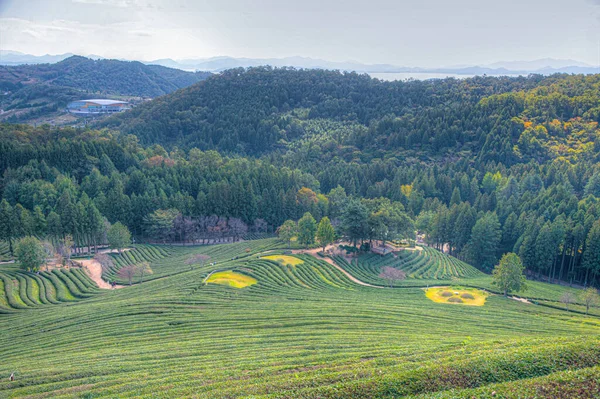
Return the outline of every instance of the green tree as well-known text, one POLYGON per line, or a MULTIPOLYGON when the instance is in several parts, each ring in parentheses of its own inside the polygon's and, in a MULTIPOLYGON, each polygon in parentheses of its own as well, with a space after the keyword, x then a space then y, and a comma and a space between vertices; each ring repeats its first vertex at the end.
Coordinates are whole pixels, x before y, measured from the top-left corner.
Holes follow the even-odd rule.
POLYGON ((22 268, 28 271, 38 271, 45 261, 46 257, 46 252, 41 242, 36 237, 28 236, 19 240, 16 245, 16 256, 22 268))
POLYGON ((296 222, 292 220, 286 220, 277 230, 278 237, 282 240, 288 242, 288 249, 291 245, 292 238, 298 234, 298 226, 296 222))
POLYGON ((552 266, 555 258, 555 254, 558 249, 553 239, 552 227, 550 222, 546 222, 542 227, 539 232, 536 239, 536 265, 540 271, 547 274, 552 266))
POLYGON ((9 245, 9 250, 12 257, 14 255, 13 242, 15 235, 15 220, 12 207, 5 198, 0 204, 0 240, 8 241, 9 245))
POLYGON ((472 230, 470 240, 468 246, 469 259, 473 265, 483 270, 491 270, 497 259, 496 253, 501 237, 500 223, 496 214, 492 212, 488 212, 476 222, 472 230))
POLYGON ((107 233, 107 237, 110 248, 117 249, 121 253, 123 248, 131 244, 131 235, 127 227, 121 223, 118 222, 110 226, 107 233))
POLYGON ((308 247, 310 245, 314 243, 317 226, 316 220, 314 218, 308 211, 303 216, 298 222, 298 239, 300 243, 308 247))
POLYGON ((351 242, 356 246, 356 241, 365 238, 366 234, 366 228, 369 216, 367 208, 359 200, 350 200, 342 216, 342 224, 344 233, 351 242))
POLYGON ((585 251, 583 255, 583 266, 586 270, 585 284, 587 285, 589 274, 591 271, 594 274, 598 274, 600 271, 600 220, 594 223, 588 234, 585 242, 586 246, 585 251))
POLYGON ((144 223, 146 232, 149 236, 158 240, 166 240, 173 237, 174 233, 174 223, 180 212, 176 209, 158 209, 149 215, 144 219, 144 223))
POLYGON ((461 193, 459 187, 455 187, 452 193, 451 199, 450 201, 450 205, 460 204, 462 201, 461 197, 461 193))
POLYGON ((55 211, 51 211, 48 215, 46 220, 47 226, 47 233, 52 240, 55 245, 64 234, 63 232, 61 220, 59 215, 55 211))
POLYGON ((318 225, 316 233, 316 238, 319 243, 323 248, 324 253, 326 246, 330 244, 334 241, 335 237, 335 232, 333 227, 328 217, 326 216, 321 219, 318 225))
POLYGON ((34 234, 42 237, 46 235, 47 230, 47 222, 42 210, 40 206, 35 206, 33 213, 33 226, 34 234))
POLYGON ((513 253, 508 253, 503 255, 498 265, 493 269, 493 284, 499 287, 503 292, 505 296, 514 291, 522 291, 526 289, 526 279, 523 273, 524 267, 519 256, 513 253))

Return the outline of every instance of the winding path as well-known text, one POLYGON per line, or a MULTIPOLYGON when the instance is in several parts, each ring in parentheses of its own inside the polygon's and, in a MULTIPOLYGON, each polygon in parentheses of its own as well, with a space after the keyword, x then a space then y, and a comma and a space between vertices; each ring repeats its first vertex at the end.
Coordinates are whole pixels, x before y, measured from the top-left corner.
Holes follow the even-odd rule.
MULTIPOLYGON (((83 259, 81 260, 77 260, 76 262, 82 265, 82 266, 86 271, 89 277, 97 284, 99 288, 104 289, 111 289, 113 288, 109 283, 102 279, 102 267, 100 263, 94 259, 83 259)), ((115 285, 114 289, 115 288, 123 288, 123 285, 115 285)))
MULTIPOLYGON (((340 266, 332 259, 329 256, 325 257, 321 257, 317 256, 317 252, 321 252, 321 248, 314 248, 316 249, 296 250, 292 250, 292 254, 307 254, 312 256, 317 259, 325 261, 333 266, 341 272, 349 279, 355 283, 362 286, 374 288, 387 288, 389 287, 378 286, 367 283, 360 280, 355 277, 348 272, 340 266)), ((334 245, 330 245, 325 249, 334 248, 334 245)))

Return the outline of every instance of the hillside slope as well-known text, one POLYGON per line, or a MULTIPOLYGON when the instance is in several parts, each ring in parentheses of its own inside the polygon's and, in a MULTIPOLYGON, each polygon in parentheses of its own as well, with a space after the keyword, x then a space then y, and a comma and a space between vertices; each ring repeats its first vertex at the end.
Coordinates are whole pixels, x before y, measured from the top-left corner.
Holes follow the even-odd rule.
POLYGON ((123 96, 151 98, 163 95, 205 79, 210 74, 202 72, 190 72, 154 65, 146 65, 139 62, 129 62, 114 60, 94 60, 78 56, 73 56, 57 63, 51 64, 9 66, 0 66, 0 89, 6 92, 0 103, 4 112, 1 117, 4 119, 12 117, 17 120, 26 120, 55 111, 70 101, 80 97, 114 96, 123 96))
MULTIPOLYGON (((514 388, 530 390, 567 379, 575 392, 591 392, 599 375, 598 318, 523 303, 498 296, 489 296, 484 306, 443 305, 429 300, 421 288, 378 289, 358 286, 331 265, 314 257, 300 254, 294 267, 260 257, 266 248, 286 245, 271 239, 237 244, 177 249, 189 253, 209 253, 219 265, 188 266, 185 255, 172 257, 163 277, 118 290, 108 290, 84 301, 18 310, 0 316, 6 324, 0 342, 5 349, 0 366, 0 375, 16 374, 14 383, 5 378, 0 383, 1 397, 113 398, 118 397, 161 398, 395 398, 423 394, 458 397, 444 392, 451 389, 495 389, 497 397, 513 397, 514 388), (206 282, 210 273, 218 270, 226 278, 252 278, 256 283, 237 289, 223 281, 206 282)), ((152 268, 158 270, 163 260, 151 261, 152 268)), ((555 398, 551 392, 534 397, 555 398)))
POLYGON ((319 145, 323 151, 351 160, 356 150, 377 157, 393 156, 414 157, 426 160, 437 157, 478 157, 482 161, 494 161, 509 164, 532 160, 543 161, 560 156, 571 156, 567 149, 578 149, 594 139, 600 114, 598 81, 600 76, 579 76, 557 75, 546 77, 535 75, 519 78, 478 77, 464 80, 449 79, 424 81, 389 82, 373 79, 366 75, 319 70, 275 69, 268 67, 234 69, 146 104, 129 113, 115 116, 101 124, 137 135, 145 143, 188 148, 213 149, 247 155, 265 154, 278 149, 310 149, 310 145, 319 145), (584 135, 571 135, 572 125, 578 132, 584 130, 584 135))

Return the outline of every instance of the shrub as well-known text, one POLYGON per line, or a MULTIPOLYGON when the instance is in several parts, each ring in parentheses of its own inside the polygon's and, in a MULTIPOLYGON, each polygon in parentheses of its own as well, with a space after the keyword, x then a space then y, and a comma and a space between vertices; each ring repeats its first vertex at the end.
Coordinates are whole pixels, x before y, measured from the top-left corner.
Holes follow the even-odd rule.
POLYGON ((448 302, 453 303, 462 303, 464 302, 461 298, 455 297, 453 297, 448 299, 448 302))
POLYGON ((452 297, 453 295, 453 293, 446 291, 445 291, 441 293, 440 296, 445 297, 452 297))
POLYGON ((461 298, 466 299, 475 299, 475 298, 472 294, 468 293, 463 293, 461 296, 461 298))

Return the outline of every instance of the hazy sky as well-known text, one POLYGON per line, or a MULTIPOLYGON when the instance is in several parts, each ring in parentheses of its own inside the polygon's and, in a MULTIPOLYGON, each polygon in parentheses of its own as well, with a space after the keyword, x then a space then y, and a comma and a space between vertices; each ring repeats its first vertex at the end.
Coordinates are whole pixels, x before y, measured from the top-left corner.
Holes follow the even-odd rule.
POLYGON ((292 56, 297 55, 337 61, 353 60, 365 63, 389 63, 398 65, 431 67, 461 64, 485 64, 503 60, 529 60, 541 58, 569 58, 595 65, 599 65, 600 23, 600 0, 339 0, 105 0, 0 0, 0 50, 13 50, 39 55, 71 52, 84 55, 93 54, 105 57, 147 60, 162 58, 198 58, 222 55, 259 58, 292 56))

